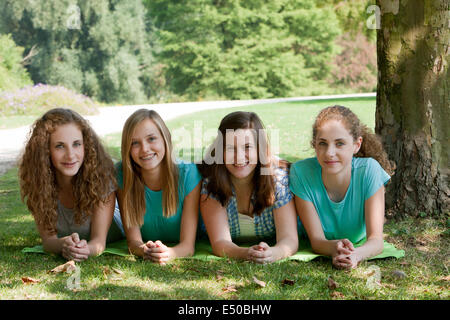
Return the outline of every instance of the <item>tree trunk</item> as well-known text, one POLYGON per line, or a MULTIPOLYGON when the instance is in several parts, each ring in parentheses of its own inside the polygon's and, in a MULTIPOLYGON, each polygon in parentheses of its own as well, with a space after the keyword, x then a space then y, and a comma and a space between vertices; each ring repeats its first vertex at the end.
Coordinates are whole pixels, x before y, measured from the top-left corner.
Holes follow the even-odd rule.
POLYGON ((449 171, 450 134, 450 106, 448 69, 450 32, 450 0, 377 0, 381 15, 381 28, 377 30, 378 79, 376 115, 376 133, 381 136, 388 155, 397 165, 396 172, 387 188, 386 197, 386 208, 395 215, 411 215, 416 216, 420 213, 433 214, 449 213, 450 204, 449 171))

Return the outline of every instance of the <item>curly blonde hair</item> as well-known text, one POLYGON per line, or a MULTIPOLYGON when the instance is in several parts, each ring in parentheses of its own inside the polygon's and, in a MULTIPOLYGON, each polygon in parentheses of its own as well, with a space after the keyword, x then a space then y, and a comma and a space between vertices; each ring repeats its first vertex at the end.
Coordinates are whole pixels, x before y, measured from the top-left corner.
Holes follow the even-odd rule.
POLYGON ((27 206, 34 218, 37 225, 42 227, 51 235, 56 234, 58 188, 54 166, 51 161, 50 150, 50 136, 59 126, 71 123, 75 124, 82 132, 84 148, 84 160, 78 172, 72 179, 74 202, 74 222, 81 225, 93 212, 100 202, 105 202, 109 194, 117 188, 114 166, 111 158, 102 145, 99 138, 86 120, 73 110, 60 108, 55 108, 47 112, 32 125, 24 152, 19 162, 19 179, 22 200, 27 206))
POLYGON ((313 133, 311 143, 312 147, 315 148, 318 128, 320 128, 323 123, 329 120, 334 120, 341 121, 352 136, 355 141, 358 137, 362 137, 362 143, 360 149, 354 156, 357 157, 371 157, 378 161, 385 171, 390 175, 394 174, 396 165, 393 161, 389 160, 388 156, 384 149, 380 138, 365 125, 361 123, 358 117, 349 109, 343 106, 335 105, 336 106, 331 106, 321 110, 316 119, 313 125, 313 133))

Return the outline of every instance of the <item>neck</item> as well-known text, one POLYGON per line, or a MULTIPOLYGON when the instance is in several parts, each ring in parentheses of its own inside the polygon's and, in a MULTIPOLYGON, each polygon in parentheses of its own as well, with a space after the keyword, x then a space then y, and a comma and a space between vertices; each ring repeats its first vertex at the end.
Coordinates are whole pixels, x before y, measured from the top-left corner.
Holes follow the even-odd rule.
POLYGON ((254 169, 247 177, 241 178, 235 178, 235 177, 231 175, 231 181, 233 185, 236 190, 241 190, 252 189, 253 187, 253 178, 255 171, 254 169))
POLYGON ((150 170, 141 171, 142 176, 145 184, 147 187, 153 191, 157 191, 161 190, 162 186, 161 179, 162 173, 161 166, 159 166, 155 168, 150 170))
POLYGON ((59 190, 65 192, 69 191, 72 192, 72 181, 73 177, 65 176, 62 175, 57 172, 56 174, 56 178, 57 184, 59 190))
POLYGON ((327 175, 322 173, 322 180, 327 192, 331 199, 335 201, 339 201, 344 198, 351 181, 351 166, 349 170, 340 174, 332 175, 327 175))

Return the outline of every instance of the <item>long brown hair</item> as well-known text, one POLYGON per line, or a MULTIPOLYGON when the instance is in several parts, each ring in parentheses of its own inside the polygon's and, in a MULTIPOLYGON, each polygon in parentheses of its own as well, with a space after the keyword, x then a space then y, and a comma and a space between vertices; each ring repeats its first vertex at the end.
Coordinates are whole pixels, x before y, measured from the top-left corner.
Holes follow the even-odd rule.
POLYGON ((318 128, 325 122, 329 120, 336 120, 341 121, 352 136, 355 141, 358 137, 362 137, 362 143, 360 149, 354 156, 357 157, 371 157, 378 161, 383 168, 389 175, 393 175, 395 171, 395 163, 389 160, 388 156, 384 149, 380 138, 365 125, 361 123, 359 119, 350 109, 343 106, 335 105, 336 106, 331 106, 321 110, 316 119, 313 125, 313 131, 311 144, 314 149, 316 145, 316 139, 318 128))
MULTIPOLYGON (((253 177, 255 199, 253 203, 253 213, 258 216, 265 208, 273 205, 275 200, 275 189, 274 168, 277 164, 275 158, 271 156, 268 138, 263 123, 255 112, 248 112, 238 111, 229 114, 224 117, 221 122, 218 129, 218 137, 226 137, 226 130, 253 129, 257 132, 256 137, 258 156, 258 160, 253 177), (261 155, 265 158, 263 162, 260 158, 261 155), (263 169, 265 174, 261 174, 263 169)), ((209 178, 209 182, 207 186, 208 193, 217 197, 222 206, 226 206, 232 194, 232 184, 230 174, 223 163, 223 161, 215 161, 210 164, 204 159, 201 164, 197 165, 200 172, 204 178, 209 178)), ((218 148, 223 148, 222 143, 217 143, 220 139, 216 138, 215 143, 209 148, 215 156, 215 151, 224 152, 218 148)), ((289 163, 283 160, 279 160, 283 166, 288 167, 289 163)))
POLYGON ((145 186, 140 168, 133 160, 130 153, 131 148, 132 136, 137 125, 142 121, 146 119, 152 120, 158 128, 163 138, 165 147, 165 155, 162 161, 163 175, 165 178, 162 182, 163 197, 162 201, 163 209, 163 215, 167 218, 176 214, 178 203, 178 168, 172 155, 173 147, 170 132, 163 120, 156 111, 147 109, 139 109, 132 114, 126 121, 123 127, 121 148, 123 177, 123 212, 124 222, 128 227, 133 226, 142 226, 146 209, 145 198, 145 186))
POLYGON ((74 219, 75 223, 80 224, 90 216, 98 205, 106 200, 108 196, 117 186, 115 177, 113 161, 103 147, 98 137, 86 120, 73 110, 60 108, 55 108, 47 112, 32 125, 24 152, 19 162, 19 178, 22 201, 26 202, 28 208, 31 212, 37 224, 43 227, 52 235, 56 234, 57 210, 58 189, 55 170, 50 157, 50 136, 59 126, 71 123, 75 124, 82 132, 84 149, 84 160, 78 172, 72 179, 74 202, 74 219))

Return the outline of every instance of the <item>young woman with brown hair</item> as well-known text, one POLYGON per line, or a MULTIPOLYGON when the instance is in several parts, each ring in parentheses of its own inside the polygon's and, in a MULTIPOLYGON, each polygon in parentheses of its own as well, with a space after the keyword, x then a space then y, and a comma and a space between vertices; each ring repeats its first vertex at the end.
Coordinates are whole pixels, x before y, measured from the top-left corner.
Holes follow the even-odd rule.
POLYGON ((247 260, 257 263, 268 263, 285 258, 295 253, 298 247, 297 222, 293 197, 289 190, 288 173, 288 163, 271 156, 267 136, 262 123, 258 116, 252 112, 234 112, 224 117, 220 124, 216 141, 210 148, 205 159, 199 168, 204 178, 201 194, 200 208, 202 216, 214 254, 218 255, 247 260), (259 243, 247 248, 235 243, 240 241, 253 242, 259 243), (276 244, 271 247, 265 241, 276 237, 276 244))
POLYGON ((295 196, 296 208, 314 251, 320 254, 331 256, 333 265, 339 268, 355 268, 360 261, 375 256, 383 251, 384 197, 384 188, 395 168, 388 158, 378 137, 365 126, 350 109, 342 106, 332 106, 322 110, 317 117, 314 124, 311 144, 315 150, 316 157, 298 161, 292 165, 290 175, 290 187, 295 196), (365 243, 356 249, 354 244, 367 239, 365 243))

